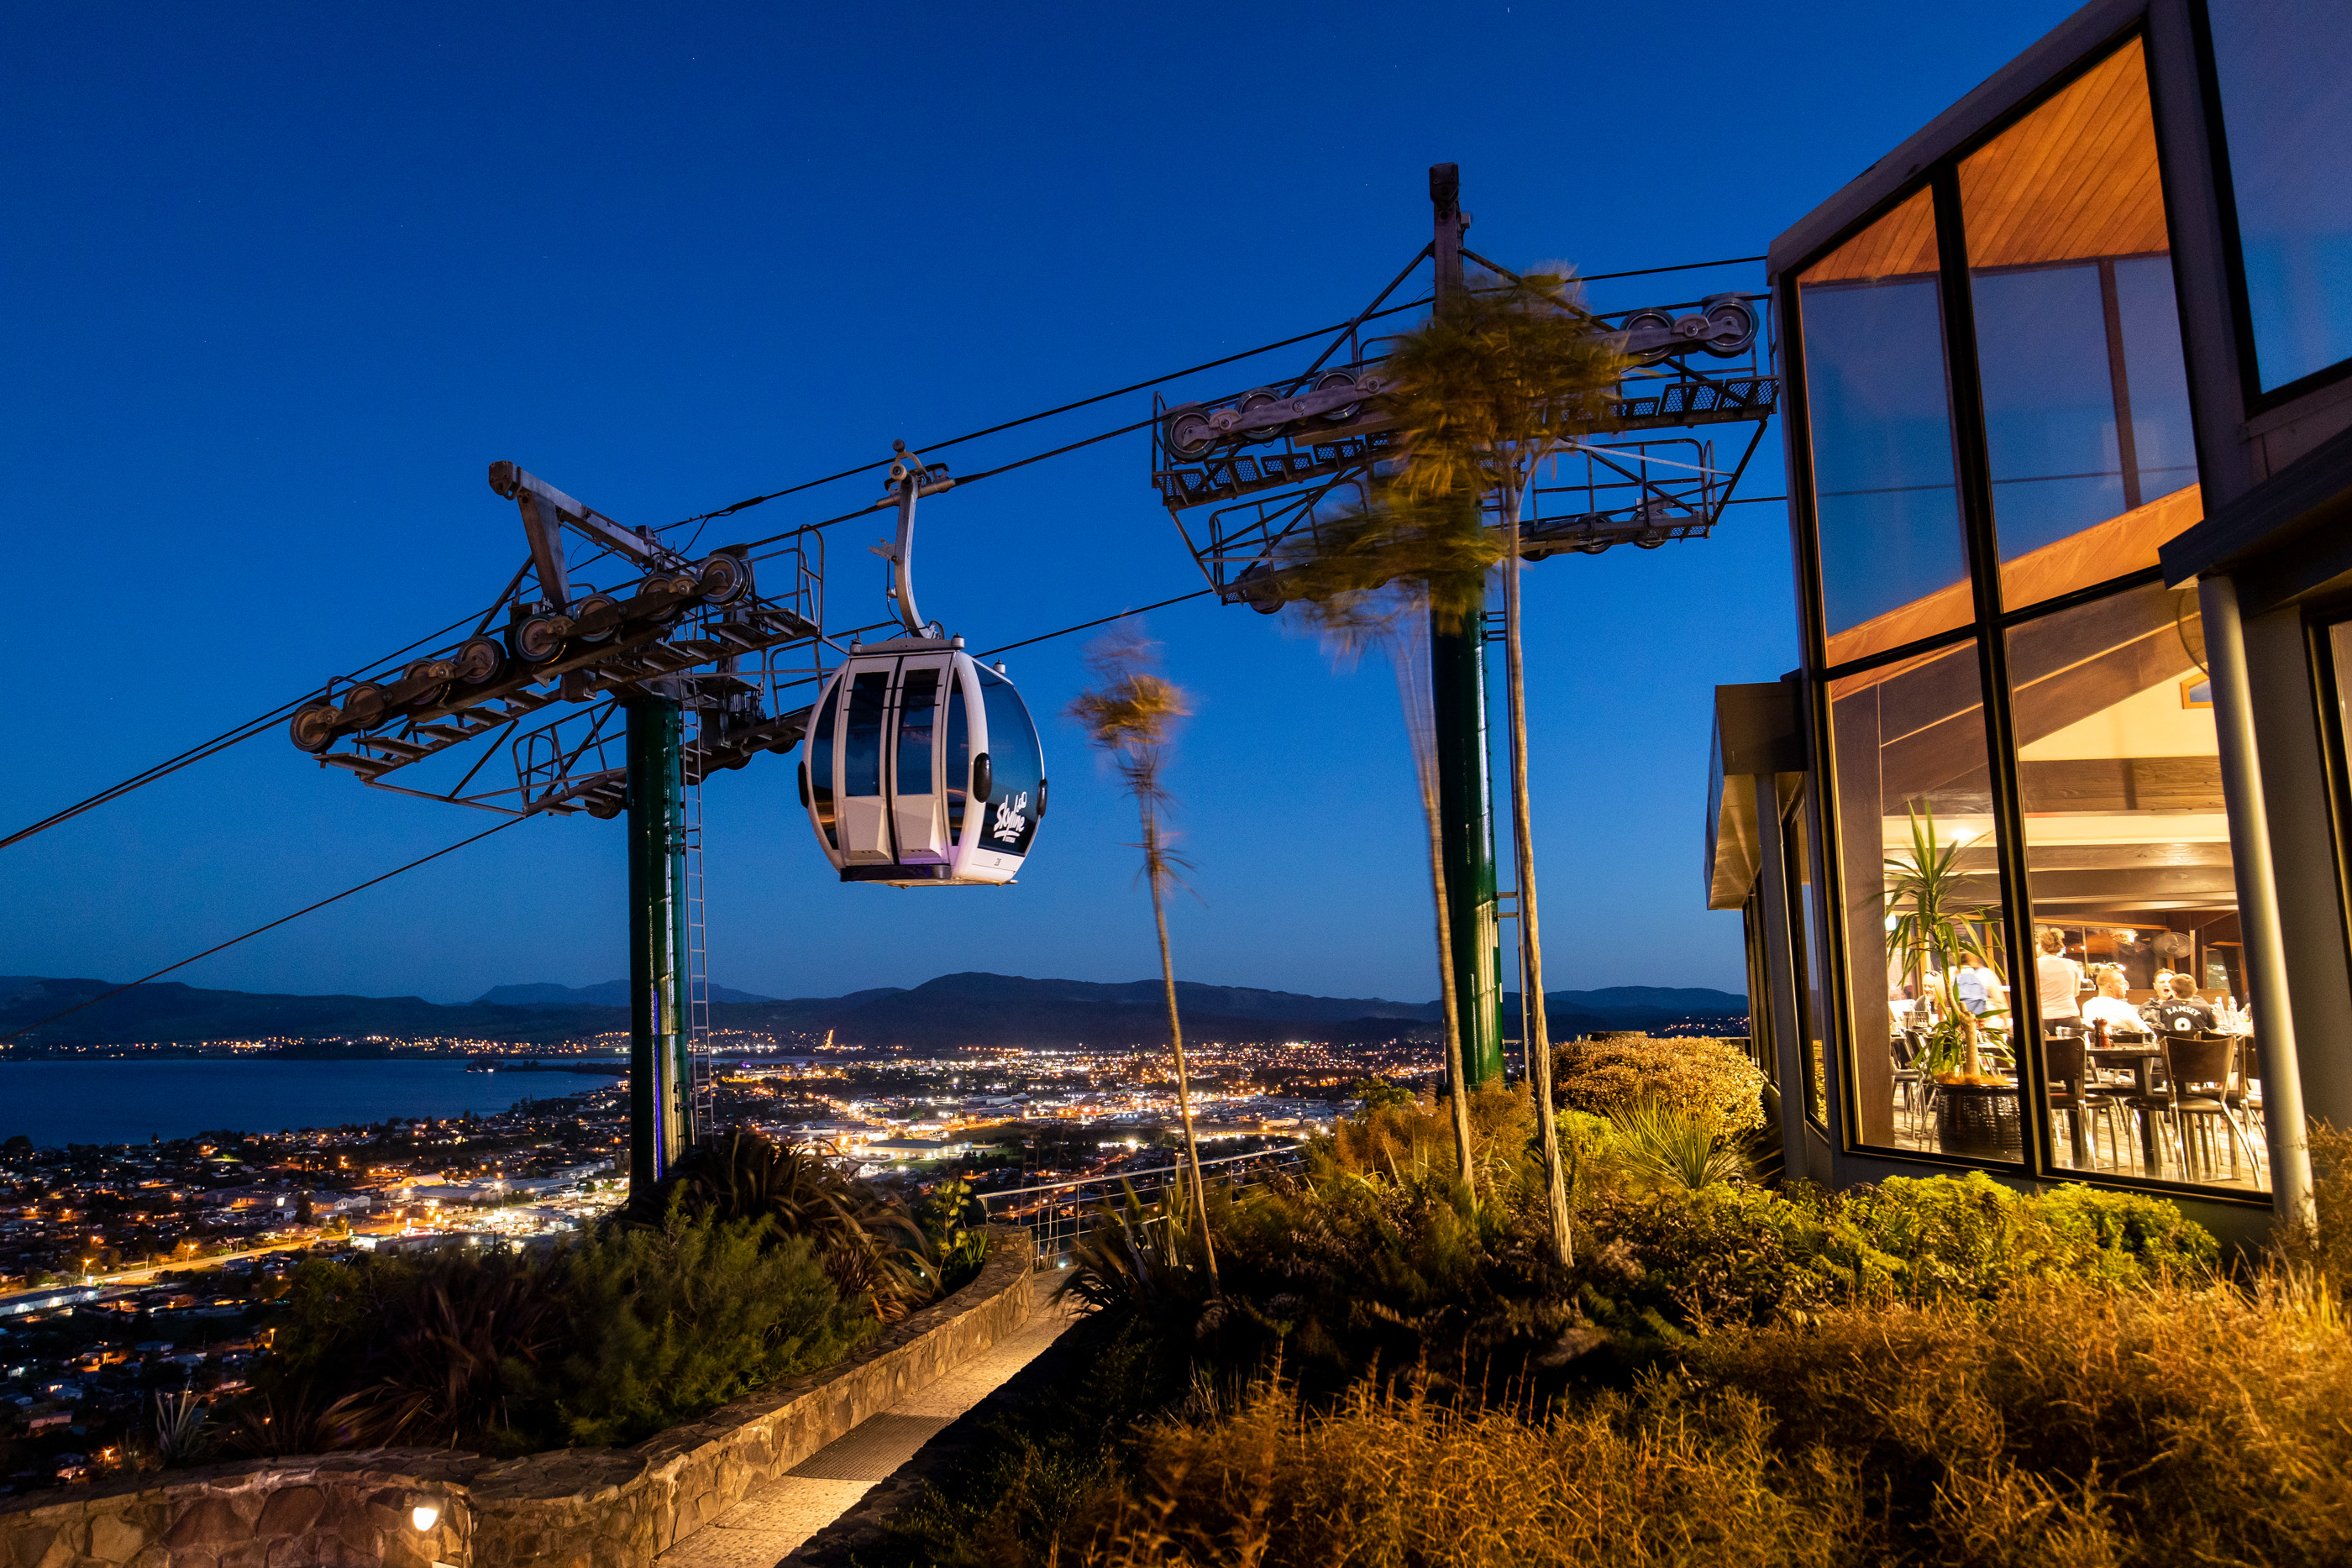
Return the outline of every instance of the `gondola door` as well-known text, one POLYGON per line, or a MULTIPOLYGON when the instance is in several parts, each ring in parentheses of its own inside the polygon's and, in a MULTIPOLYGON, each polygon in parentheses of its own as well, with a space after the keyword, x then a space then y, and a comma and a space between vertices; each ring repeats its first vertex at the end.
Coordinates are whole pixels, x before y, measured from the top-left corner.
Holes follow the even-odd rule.
POLYGON ((953 654, 912 655, 900 660, 894 695, 895 743, 892 748, 892 820, 898 863, 910 866, 948 865, 953 846, 947 831, 947 795, 942 756, 945 706, 956 700, 953 654))
POLYGON ((890 816, 885 789, 886 742, 890 727, 890 697, 895 671, 890 664, 852 670, 842 683, 839 745, 840 794, 837 805, 841 863, 845 867, 892 863, 894 860, 890 816))

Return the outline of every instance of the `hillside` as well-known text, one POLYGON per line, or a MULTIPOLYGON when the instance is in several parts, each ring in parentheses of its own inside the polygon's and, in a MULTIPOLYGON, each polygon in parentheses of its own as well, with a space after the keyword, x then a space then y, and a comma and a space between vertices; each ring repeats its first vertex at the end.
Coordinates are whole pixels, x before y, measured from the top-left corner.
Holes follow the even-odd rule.
MULTIPOLYGON (((475 1002, 444 1006, 412 997, 314 996, 208 990, 168 982, 136 987, 26 1033, 11 1053, 37 1054, 42 1048, 278 1039, 434 1039, 540 1044, 621 1033, 630 1025, 626 1006, 586 998, 625 996, 625 987, 501 986, 475 1002)), ((714 1027, 818 1040, 830 1030, 838 1044, 920 1052, 1011 1046, 1154 1046, 1166 1040, 1159 982, 1100 983, 974 973, 942 976, 912 988, 885 988, 824 998, 714 1000, 714 1027)), ((1372 998, 1335 998, 1180 981, 1179 995, 1189 1035, 1207 1041, 1305 1040, 1365 1044, 1405 1037, 1434 1038, 1440 1005, 1372 998)), ((1721 1018, 1726 1032, 1739 1032, 1746 998, 1706 988, 1623 988, 1549 993, 1549 1015, 1555 1038, 1599 1029, 1652 1029, 1721 1018)), ((110 988, 102 980, 0 977, 0 1035, 23 1029, 110 988)), ((1517 998, 1505 998, 1506 1018, 1517 1019, 1517 998)), ((720 988, 720 998, 751 997, 720 988)))

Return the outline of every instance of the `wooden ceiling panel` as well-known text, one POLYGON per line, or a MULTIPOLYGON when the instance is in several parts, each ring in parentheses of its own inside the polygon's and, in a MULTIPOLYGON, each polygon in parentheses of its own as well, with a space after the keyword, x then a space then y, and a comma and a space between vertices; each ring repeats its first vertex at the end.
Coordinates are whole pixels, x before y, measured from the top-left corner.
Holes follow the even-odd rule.
MULTIPOLYGON (((1987 268, 2165 252, 2168 247, 2143 50, 2137 39, 2116 51, 1963 162, 1958 170, 1971 266, 1987 268)), ((1929 192, 1923 190, 1801 275, 1803 284, 1874 281, 1931 274, 1937 270, 1936 227, 1929 192)))
POLYGON ((1972 267, 1999 267, 2166 251, 2168 247, 2143 53, 2137 40, 2124 46, 1961 164, 1958 181, 1972 267))
POLYGON ((1934 273, 1937 268, 1937 242, 1931 194, 1924 189, 1801 276, 1801 284, 1889 279, 1934 273))

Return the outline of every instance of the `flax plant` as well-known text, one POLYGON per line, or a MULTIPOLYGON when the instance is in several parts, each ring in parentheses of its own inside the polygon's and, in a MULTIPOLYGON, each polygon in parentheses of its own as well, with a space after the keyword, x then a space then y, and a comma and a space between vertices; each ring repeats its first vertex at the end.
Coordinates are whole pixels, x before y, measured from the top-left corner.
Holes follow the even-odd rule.
POLYGON ((1166 892, 1185 862, 1171 850, 1164 821, 1173 802, 1162 777, 1175 725, 1190 712, 1183 691, 1154 669, 1154 644, 1132 623, 1116 627, 1089 648, 1086 664, 1097 685, 1074 698, 1066 711, 1118 770, 1139 810, 1143 875, 1150 888, 1163 978, 1171 1048, 1194 1216, 1213 1291, 1220 1291, 1189 1091, 1189 1078, 1165 910, 1166 892))

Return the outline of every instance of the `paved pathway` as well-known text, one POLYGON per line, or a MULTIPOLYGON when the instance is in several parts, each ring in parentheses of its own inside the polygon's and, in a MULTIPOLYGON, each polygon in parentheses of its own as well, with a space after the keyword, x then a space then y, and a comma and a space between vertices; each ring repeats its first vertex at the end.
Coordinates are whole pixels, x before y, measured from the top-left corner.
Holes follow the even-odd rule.
MULTIPOLYGON (((1034 1315, 1017 1333, 840 1437, 776 1480, 756 1487, 736 1506, 657 1558, 660 1568, 775 1568, 913 1461, 925 1446, 1045 1351, 1076 1320, 1064 1306, 1042 1299, 1034 1315)), ((1053 1276, 1036 1277, 1041 1297, 1055 1282, 1053 1276)))

